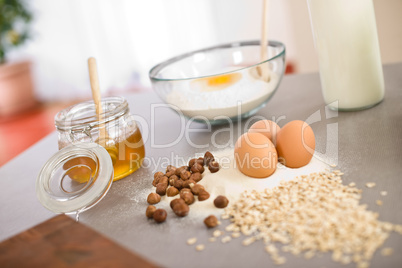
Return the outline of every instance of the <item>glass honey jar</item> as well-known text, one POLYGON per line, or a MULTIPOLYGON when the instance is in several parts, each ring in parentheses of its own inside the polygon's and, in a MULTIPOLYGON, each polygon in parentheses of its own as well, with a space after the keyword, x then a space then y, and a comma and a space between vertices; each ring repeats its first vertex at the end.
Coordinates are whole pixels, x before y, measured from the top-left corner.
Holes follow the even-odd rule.
MULTIPOLYGON (((113 181, 121 179, 136 171, 140 167, 145 156, 145 151, 141 133, 134 118, 130 113, 127 101, 121 97, 109 97, 101 99, 101 104, 104 112, 98 117, 96 111, 94 101, 89 101, 83 102, 69 107, 59 112, 55 117, 55 124, 58 134, 58 144, 59 150, 64 148, 72 144, 78 145, 84 143, 95 143, 104 147, 109 154, 113 167, 114 172, 113 181)), ((63 168, 68 169, 72 167, 82 165, 89 166, 93 170, 96 163, 88 157, 83 156, 74 158, 64 164, 63 168)), ((76 181, 81 183, 86 181, 86 176, 81 176, 78 168, 75 173, 71 171, 69 176, 76 181)))

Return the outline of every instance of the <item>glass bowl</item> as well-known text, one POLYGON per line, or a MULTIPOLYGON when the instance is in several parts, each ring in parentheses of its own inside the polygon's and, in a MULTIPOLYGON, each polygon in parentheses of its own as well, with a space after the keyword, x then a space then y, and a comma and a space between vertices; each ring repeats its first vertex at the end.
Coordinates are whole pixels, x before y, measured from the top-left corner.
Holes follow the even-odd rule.
POLYGON ((277 90, 283 75, 285 67, 285 45, 276 41, 269 41, 267 48, 268 54, 268 60, 260 61, 260 41, 247 41, 226 44, 199 50, 181 55, 170 59, 157 65, 150 70, 149 75, 153 87, 157 94, 173 109, 181 115, 196 121, 214 124, 228 123, 229 120, 233 121, 251 116, 264 106, 277 90))

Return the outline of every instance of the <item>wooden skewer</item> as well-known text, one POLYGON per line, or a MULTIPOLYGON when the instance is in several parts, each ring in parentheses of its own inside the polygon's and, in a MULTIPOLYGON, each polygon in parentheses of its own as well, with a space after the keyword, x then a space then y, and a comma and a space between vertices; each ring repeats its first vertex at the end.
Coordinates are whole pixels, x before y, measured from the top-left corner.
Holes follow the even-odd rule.
MULTIPOLYGON (((262 20, 261 31, 260 52, 260 62, 264 61, 268 59, 268 52, 267 48, 268 44, 267 30, 268 20, 268 1, 270 0, 263 0, 263 9, 262 20)), ((266 64, 262 66, 259 66, 258 71, 263 81, 269 81, 270 79, 270 73, 267 64, 266 64)))

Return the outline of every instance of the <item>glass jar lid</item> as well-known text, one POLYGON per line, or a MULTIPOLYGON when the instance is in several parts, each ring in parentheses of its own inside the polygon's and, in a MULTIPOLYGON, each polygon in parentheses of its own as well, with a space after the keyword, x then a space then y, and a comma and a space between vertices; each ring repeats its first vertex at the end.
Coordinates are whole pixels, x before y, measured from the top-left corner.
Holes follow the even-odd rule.
POLYGON ((37 178, 36 185, 36 191, 38 199, 44 207, 56 213, 79 213, 88 209, 97 204, 106 194, 110 188, 113 180, 113 165, 109 154, 103 147, 95 143, 77 143, 66 147, 59 151, 48 160, 42 168, 37 178))

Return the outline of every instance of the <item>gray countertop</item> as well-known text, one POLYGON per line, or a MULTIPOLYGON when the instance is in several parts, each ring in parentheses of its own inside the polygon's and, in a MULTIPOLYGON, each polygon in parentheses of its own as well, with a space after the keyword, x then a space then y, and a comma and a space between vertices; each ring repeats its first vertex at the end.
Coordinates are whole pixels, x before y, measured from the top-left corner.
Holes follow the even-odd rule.
MULTIPOLYGON (((345 173, 344 178, 345 183, 353 181, 364 190, 361 202, 367 204, 370 210, 378 212, 380 220, 402 225, 402 63, 384 66, 386 93, 384 101, 371 109, 358 112, 333 112, 325 108, 321 94, 318 74, 293 75, 285 76, 276 94, 257 114, 271 120, 281 118, 280 125, 295 119, 306 120, 310 123, 315 133, 318 153, 337 162, 340 169, 345 173), (375 188, 367 189, 364 185, 368 181, 378 184, 375 188), (375 204, 376 199, 383 199, 383 207, 375 204), (387 191, 388 195, 384 197, 379 195, 382 190, 387 191)), ((245 248, 238 239, 224 245, 220 242, 208 243, 207 238, 211 236, 212 230, 207 230, 201 221, 190 216, 180 219, 172 216, 163 224, 152 223, 145 218, 146 196, 152 189, 150 182, 153 170, 159 166, 153 163, 146 168, 142 168, 125 179, 115 182, 108 194, 97 206, 82 214, 79 220, 129 249, 160 265, 168 267, 260 267, 273 266, 269 256, 265 253, 261 240, 245 248), (195 236, 208 247, 202 252, 198 252, 184 243, 187 239, 195 236)), ((146 143, 147 160, 151 162, 160 159, 178 156, 187 157, 223 146, 234 144, 238 136, 245 131, 246 121, 234 124, 231 131, 222 131, 214 135, 221 127, 213 127, 209 129, 199 123, 184 121, 185 128, 182 127, 183 120, 176 113, 161 105, 162 101, 153 93, 126 96, 132 113, 137 115, 146 143), (204 148, 195 148, 192 144, 205 145, 204 148)), ((1 168, 0 173, 0 241, 4 240, 55 215, 44 209, 37 200, 35 192, 35 179, 41 167, 57 149, 57 134, 52 133, 1 168)), ((402 267, 402 255, 398 253, 402 246, 402 236, 392 233, 385 246, 394 248, 394 254, 384 258, 377 250, 371 263, 371 267, 402 267)), ((339 264, 332 262, 329 253, 309 260, 284 253, 288 261, 281 267, 339 267, 339 264)), ((351 264, 344 267, 355 267, 351 264)))

